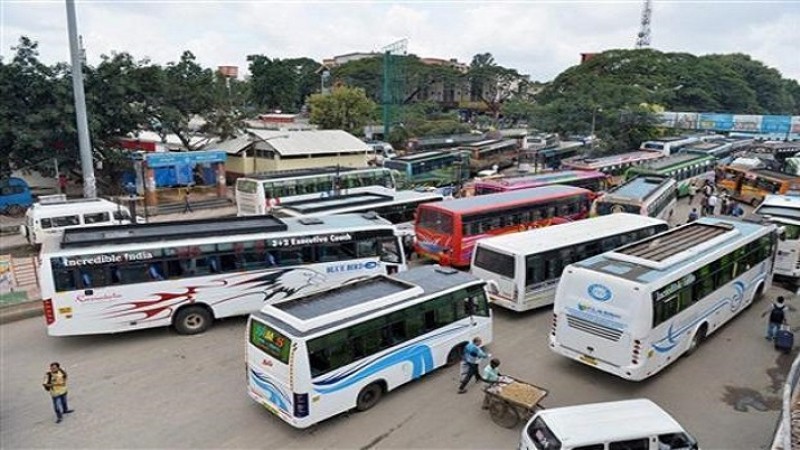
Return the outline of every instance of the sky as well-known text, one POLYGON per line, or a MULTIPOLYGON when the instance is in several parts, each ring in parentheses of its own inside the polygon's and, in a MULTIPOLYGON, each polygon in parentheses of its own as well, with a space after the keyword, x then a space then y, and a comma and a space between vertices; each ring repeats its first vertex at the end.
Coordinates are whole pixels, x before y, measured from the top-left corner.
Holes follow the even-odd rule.
MULTIPOLYGON (((640 27, 643 1, 413 1, 399 2, 377 1, 174 1, 120 0, 106 1, 76 0, 78 28, 83 40, 89 65, 99 63, 101 55, 125 51, 140 59, 146 58, 162 64, 178 60, 183 50, 191 50, 203 66, 235 65, 240 67, 240 76, 246 72, 246 55, 261 54, 273 58, 308 57, 319 60, 346 53, 376 51, 400 39, 408 39, 408 52, 421 57, 455 58, 468 64, 475 53, 491 52, 497 63, 529 75, 534 81, 549 81, 569 67, 579 63, 581 53, 633 47, 640 27)), ((800 1, 678 1, 654 0, 651 25, 652 49, 701 55, 716 53, 745 53, 780 71, 787 78, 800 79, 800 1)), ((40 57, 46 64, 69 60, 65 1, 0 0, 0 53, 6 62, 22 34, 39 42, 40 57)))

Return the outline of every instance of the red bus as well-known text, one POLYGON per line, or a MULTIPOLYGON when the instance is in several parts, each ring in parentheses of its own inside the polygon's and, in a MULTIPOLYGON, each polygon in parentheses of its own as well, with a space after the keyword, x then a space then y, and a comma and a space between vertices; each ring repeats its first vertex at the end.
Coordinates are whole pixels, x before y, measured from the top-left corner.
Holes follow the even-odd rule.
POLYGON ((607 187, 607 175, 599 171, 587 170, 562 170, 529 175, 489 180, 480 180, 475 182, 475 195, 480 195, 554 185, 566 185, 584 188, 596 192, 605 191, 607 187))
POLYGON ((420 205, 417 210, 415 225, 416 240, 414 249, 418 255, 438 261, 442 265, 465 267, 469 265, 475 242, 486 237, 568 222, 588 217, 591 202, 595 195, 590 190, 569 186, 547 186, 536 188, 511 191, 420 205))

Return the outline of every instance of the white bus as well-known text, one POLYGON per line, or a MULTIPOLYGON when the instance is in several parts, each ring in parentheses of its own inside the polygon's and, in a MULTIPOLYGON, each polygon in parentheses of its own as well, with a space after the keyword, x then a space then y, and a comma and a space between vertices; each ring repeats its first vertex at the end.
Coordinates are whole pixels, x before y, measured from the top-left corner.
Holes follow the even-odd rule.
POLYGON ((774 274, 786 278, 800 286, 800 196, 774 195, 767 195, 759 206, 755 209, 754 213, 760 215, 776 225, 783 228, 783 232, 777 245, 774 274))
POLYGON ((605 215, 624 212, 667 220, 673 215, 676 206, 678 190, 676 181, 672 178, 666 177, 636 177, 622 185, 615 188, 596 199, 592 207, 592 215, 605 215))
POLYGON ((623 378, 638 381, 652 376, 684 354, 692 352, 708 336, 739 313, 770 287, 772 278, 773 252, 777 235, 776 227, 731 219, 704 218, 601 255, 568 266, 564 271, 557 289, 550 346, 554 352, 623 378))
MULTIPOLYGON (((90 199, 68 199, 63 195, 41 197, 39 202, 29 207, 25 215, 25 224, 20 226, 20 232, 28 241, 31 245, 42 244, 46 238, 60 237, 65 229, 117 225, 126 225, 134 222, 128 208, 108 200, 98 198, 90 199)), ((142 223, 144 219, 137 217, 135 222, 142 223)))
POLYGON ((421 266, 391 277, 376 276, 305 297, 272 304, 251 315, 248 323, 247 366, 248 391, 251 398, 295 428, 304 428, 351 409, 362 411, 373 407, 385 393, 443 366, 459 360, 466 343, 478 336, 487 344, 492 340, 492 322, 483 281, 463 272, 437 266, 421 266))
POLYGON ((62 239, 45 242, 42 250, 40 276, 48 334, 58 336, 117 332, 171 325, 181 334, 201 333, 210 326, 213 319, 246 314, 258 310, 266 303, 339 284, 356 278, 405 269, 405 259, 395 227, 377 216, 342 215, 323 218, 279 219, 269 216, 160 223, 136 226, 107 227, 66 231, 62 239))
POLYGON ((700 137, 688 136, 676 136, 674 137, 668 137, 657 140, 643 142, 640 146, 640 150, 657 151, 661 152, 665 156, 669 156, 678 152, 682 148, 701 141, 700 137))
POLYGON ((519 450, 698 450, 697 441, 668 413, 656 404, 648 399, 629 400, 589 404, 546 409, 539 412, 527 423, 522 432, 519 450))
POLYGON ((407 256, 412 251, 415 238, 413 221, 419 205, 443 200, 443 196, 437 192, 399 191, 389 193, 373 188, 357 193, 282 203, 282 205, 274 210, 274 215, 282 217, 305 217, 309 216, 318 217, 348 213, 362 213, 373 212, 397 226, 398 232, 403 241, 407 256))
POLYGON ((238 215, 243 216, 268 214, 272 206, 287 202, 360 192, 367 190, 382 189, 387 195, 395 191, 397 186, 391 169, 379 167, 363 168, 321 167, 320 168, 277 171, 269 172, 238 178, 236 182, 235 194, 238 215))
POLYGON ((568 265, 667 230, 668 224, 661 220, 634 214, 621 213, 572 222, 554 227, 548 227, 483 239, 478 242, 473 257, 471 273, 487 281, 490 300, 496 305, 516 311, 524 311, 549 305, 554 302, 556 286, 563 269, 568 265))

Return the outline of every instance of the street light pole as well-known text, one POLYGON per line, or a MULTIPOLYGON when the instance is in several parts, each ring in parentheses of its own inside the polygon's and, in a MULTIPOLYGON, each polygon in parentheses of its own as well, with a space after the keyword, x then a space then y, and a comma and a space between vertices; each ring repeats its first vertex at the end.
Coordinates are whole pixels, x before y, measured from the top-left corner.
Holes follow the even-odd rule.
POLYGON ((598 107, 595 107, 592 114, 592 121, 590 137, 591 141, 590 147, 590 151, 594 152, 595 145, 596 115, 598 111, 602 111, 602 108, 598 107))

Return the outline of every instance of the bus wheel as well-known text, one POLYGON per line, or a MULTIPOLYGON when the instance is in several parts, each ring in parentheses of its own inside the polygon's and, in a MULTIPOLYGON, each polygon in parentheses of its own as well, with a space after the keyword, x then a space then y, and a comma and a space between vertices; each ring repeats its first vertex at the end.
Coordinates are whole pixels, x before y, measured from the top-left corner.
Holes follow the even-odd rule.
POLYGON ((361 390, 357 398, 356 410, 361 411, 365 411, 376 405, 380 400, 383 394, 383 389, 379 383, 372 383, 361 390))
POLYGON ((763 283, 758 285, 758 287, 754 294, 753 298, 753 302, 759 301, 759 300, 763 299, 764 295, 764 285, 763 283))
POLYGON ((172 323, 179 334, 190 335, 202 333, 208 329, 211 325, 213 318, 211 314, 207 308, 200 306, 190 306, 180 309, 175 315, 172 323))
POLYGON ((685 354, 688 356, 695 352, 702 342, 705 340, 707 331, 707 325, 703 324, 698 330, 695 334, 690 344, 690 345, 685 354))
POLYGON ((452 348, 448 354, 446 359, 445 366, 451 366, 455 364, 461 360, 466 343, 461 343, 452 348))

